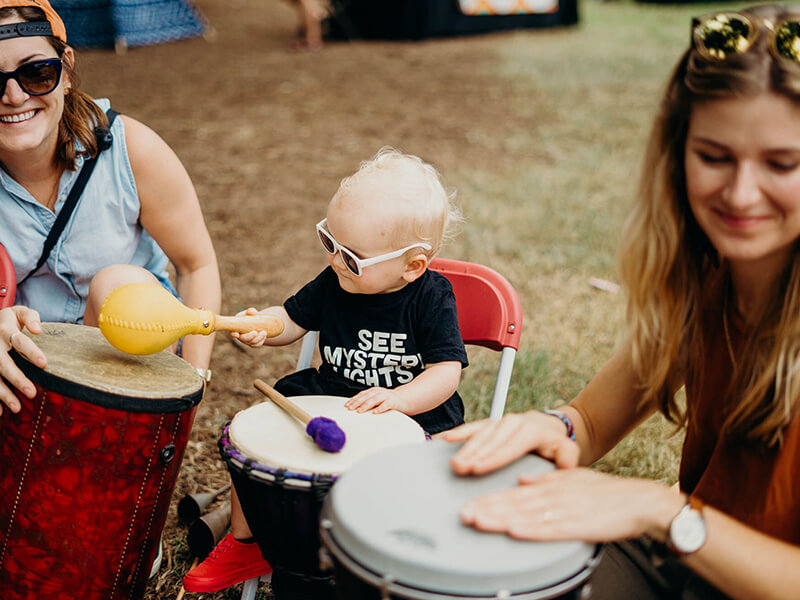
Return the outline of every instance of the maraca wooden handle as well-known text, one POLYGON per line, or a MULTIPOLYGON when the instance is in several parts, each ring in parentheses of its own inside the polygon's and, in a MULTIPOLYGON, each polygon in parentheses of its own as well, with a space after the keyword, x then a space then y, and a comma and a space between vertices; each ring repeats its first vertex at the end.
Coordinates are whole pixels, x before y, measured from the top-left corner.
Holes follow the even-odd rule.
POLYGON ((288 413, 294 416, 305 424, 308 424, 313 417, 297 405, 260 379, 255 379, 253 386, 288 413))
POLYGON ((284 329, 284 323, 279 317, 268 315, 226 316, 215 315, 213 329, 216 331, 226 331, 244 333, 255 330, 265 331, 268 337, 274 337, 280 335, 284 329))

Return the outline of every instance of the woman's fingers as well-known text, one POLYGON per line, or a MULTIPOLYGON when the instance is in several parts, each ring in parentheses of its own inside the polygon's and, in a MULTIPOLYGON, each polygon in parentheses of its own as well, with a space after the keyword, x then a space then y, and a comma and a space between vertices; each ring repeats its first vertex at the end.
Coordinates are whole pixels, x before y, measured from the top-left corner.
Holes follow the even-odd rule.
POLYGON ((47 362, 44 354, 28 336, 21 332, 26 327, 33 333, 41 333, 41 325, 38 312, 21 306, 16 306, 0 310, 0 403, 6 406, 13 412, 18 412, 20 408, 19 400, 13 389, 19 390, 25 397, 32 398, 36 395, 36 388, 24 375, 14 362, 9 354, 12 349, 40 368, 46 367, 47 362))
POLYGON ((538 410, 521 414, 508 414, 500 420, 486 420, 462 426, 444 434, 441 438, 452 442, 464 440, 464 444, 451 460, 451 466, 458 475, 478 475, 487 473, 510 463, 529 452, 535 452, 546 458, 555 462, 560 468, 570 468, 578 465, 580 448, 560 431, 553 429, 538 410))
MULTIPOLYGON (((9 355, 7 351, 0 351, 0 387, 0 401, 14 413, 18 412, 20 408, 19 400, 12 390, 9 386, 21 391, 27 398, 33 398, 36 393, 35 387, 24 375, 16 365, 9 355)), ((21 333, 13 337, 20 337, 21 333)))
POLYGON ((497 421, 492 420, 485 423, 483 427, 471 436, 451 460, 451 465, 456 473, 464 475, 469 474, 480 475, 495 470, 512 462, 522 456, 537 449, 540 442, 541 432, 530 422, 534 420, 531 412, 523 414, 510 414, 497 421))
POLYGON ((649 533, 648 524, 653 521, 668 521, 680 508, 681 498, 671 498, 669 489, 660 483, 641 479, 620 478, 585 468, 551 471, 541 475, 520 478, 520 485, 471 500, 465 504, 461 512, 462 522, 482 531, 501 532, 520 539, 539 540, 582 540, 590 542, 603 542, 629 538, 649 533))
POLYGON ((450 442, 456 442, 463 441, 469 438, 484 427, 490 422, 487 420, 482 420, 461 425, 452 429, 441 432, 437 434, 437 438, 450 442))
POLYGON ((19 332, 15 332, 12 336, 13 348, 21 355, 40 368, 45 368, 47 364, 46 357, 39 347, 26 334, 19 332))

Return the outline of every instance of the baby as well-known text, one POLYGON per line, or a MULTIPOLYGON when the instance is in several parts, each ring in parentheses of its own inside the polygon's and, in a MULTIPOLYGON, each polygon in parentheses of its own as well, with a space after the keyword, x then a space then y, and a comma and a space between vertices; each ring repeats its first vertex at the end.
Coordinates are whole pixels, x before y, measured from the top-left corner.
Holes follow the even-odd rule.
MULTIPOLYGON (((420 159, 386 147, 351 176, 344 179, 328 205, 327 216, 315 226, 330 265, 283 304, 258 311, 284 320, 284 332, 269 339, 264 332, 255 331, 232 335, 251 347, 291 344, 310 330, 319 330, 320 367, 302 370, 283 377, 273 386, 284 395, 329 395, 346 397, 345 407, 360 412, 397 410, 411 416, 431 435, 464 423, 464 406, 456 390, 468 358, 459 330, 454 293, 448 279, 428 267, 458 215, 442 185, 438 172, 420 159)), ((231 532, 204 561, 184 577, 186 591, 212 592, 271 571, 253 538, 233 491, 231 532)), ((245 314, 257 314, 252 307, 245 314)))

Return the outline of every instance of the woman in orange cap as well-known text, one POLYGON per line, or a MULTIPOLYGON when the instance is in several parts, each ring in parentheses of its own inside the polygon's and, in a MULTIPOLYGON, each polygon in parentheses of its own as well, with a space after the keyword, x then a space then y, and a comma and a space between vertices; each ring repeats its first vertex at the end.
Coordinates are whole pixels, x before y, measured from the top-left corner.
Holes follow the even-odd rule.
MULTIPOLYGON (((34 387, 7 355, 12 348, 37 365, 45 366, 45 356, 21 330, 39 333, 41 320, 96 325, 100 306, 108 293, 122 283, 157 282, 179 295, 185 304, 219 311, 221 290, 216 257, 191 180, 177 156, 155 132, 129 116, 120 116, 109 125, 109 101, 92 99, 78 89, 75 51, 68 45, 64 23, 46 0, 0 0, 0 240, 12 259, 18 280, 17 305, 0 310, 0 404, 17 413, 20 401, 12 387, 33 398, 34 387), (91 158, 97 162, 51 250, 44 250, 48 233, 59 225, 57 217, 68 213, 69 195, 91 158), (170 261, 177 275, 177 290, 172 285, 166 271, 170 261)), ((193 336, 183 344, 182 356, 206 375, 213 344, 212 337, 193 336)))

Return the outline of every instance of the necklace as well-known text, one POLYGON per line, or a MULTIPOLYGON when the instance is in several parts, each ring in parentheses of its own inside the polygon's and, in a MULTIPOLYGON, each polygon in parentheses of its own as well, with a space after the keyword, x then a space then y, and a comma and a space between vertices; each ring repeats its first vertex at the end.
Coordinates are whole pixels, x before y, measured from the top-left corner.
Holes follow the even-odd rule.
POLYGON ((726 295, 725 304, 723 311, 723 326, 725 338, 726 343, 728 352, 734 370, 736 370, 737 365, 735 356, 733 350, 729 331, 728 322, 728 300, 726 295))

